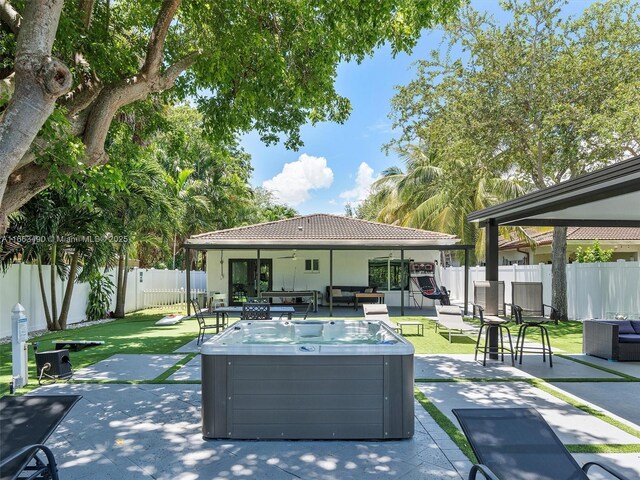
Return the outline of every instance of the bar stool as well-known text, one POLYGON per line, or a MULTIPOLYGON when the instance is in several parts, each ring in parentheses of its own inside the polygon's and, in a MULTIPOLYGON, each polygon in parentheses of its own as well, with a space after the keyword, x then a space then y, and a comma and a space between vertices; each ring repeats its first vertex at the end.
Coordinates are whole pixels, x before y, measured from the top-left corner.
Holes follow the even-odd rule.
POLYGON ((545 325, 553 320, 541 319, 533 319, 523 320, 523 309, 517 305, 512 305, 512 311, 516 320, 516 324, 520 325, 515 349, 516 359, 519 355, 519 364, 522 364, 522 360, 524 351, 532 353, 542 353, 544 362, 546 363, 546 356, 548 353, 550 369, 553 367, 552 360, 552 353, 548 331, 545 325), (540 334, 542 342, 542 347, 524 347, 524 343, 528 327, 536 327, 540 329, 540 334))
POLYGON ((476 318, 476 308, 478 311, 481 324, 476 343, 474 360, 477 360, 478 351, 483 353, 483 366, 486 366, 486 362, 487 352, 501 354, 503 363, 505 352, 509 353, 511 357, 512 366, 515 366, 513 346, 510 331, 507 325, 509 321, 498 317, 484 317, 484 309, 482 306, 473 304, 474 314, 474 318, 476 318), (490 334, 492 329, 496 329, 500 340, 500 345, 495 347, 492 352, 489 342, 490 334), (509 348, 504 347, 504 331, 506 331, 509 344, 509 348), (480 345, 483 329, 485 332, 484 344, 480 345))

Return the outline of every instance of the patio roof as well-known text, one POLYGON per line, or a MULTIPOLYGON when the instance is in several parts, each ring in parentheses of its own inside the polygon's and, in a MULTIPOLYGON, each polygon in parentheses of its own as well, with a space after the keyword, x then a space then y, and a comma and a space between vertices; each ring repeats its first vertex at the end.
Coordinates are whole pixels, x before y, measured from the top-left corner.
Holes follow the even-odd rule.
POLYGON ((541 226, 599 226, 640 227, 640 211, 637 207, 640 203, 640 155, 539 191, 534 192, 505 203, 474 212, 468 216, 468 220, 485 225, 490 221, 500 225, 541 226))
POLYGON ((306 249, 326 249, 330 248, 341 249, 411 248, 424 249, 465 249, 466 246, 458 245, 459 239, 454 235, 363 220, 338 215, 322 214, 312 214, 277 221, 216 231, 193 236, 185 241, 185 247, 192 249, 244 248, 279 249, 293 248, 306 249))

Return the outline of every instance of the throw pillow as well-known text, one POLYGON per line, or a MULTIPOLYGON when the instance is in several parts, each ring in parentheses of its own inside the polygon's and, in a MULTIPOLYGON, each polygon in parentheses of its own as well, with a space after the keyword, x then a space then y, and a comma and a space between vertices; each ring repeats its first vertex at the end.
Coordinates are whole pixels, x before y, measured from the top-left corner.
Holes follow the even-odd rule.
POLYGON ((364 293, 373 293, 373 288, 371 287, 369 288, 365 288, 364 293))
POLYGON ((630 322, 633 328, 637 334, 640 334, 640 320, 630 320, 630 322))
POLYGON ((331 292, 332 297, 340 297, 342 296, 342 292, 341 289, 339 289, 333 288, 331 292))
POLYGON ((636 332, 633 327, 630 321, 626 320, 622 320, 624 321, 616 321, 616 322, 619 326, 619 334, 635 334, 636 332))

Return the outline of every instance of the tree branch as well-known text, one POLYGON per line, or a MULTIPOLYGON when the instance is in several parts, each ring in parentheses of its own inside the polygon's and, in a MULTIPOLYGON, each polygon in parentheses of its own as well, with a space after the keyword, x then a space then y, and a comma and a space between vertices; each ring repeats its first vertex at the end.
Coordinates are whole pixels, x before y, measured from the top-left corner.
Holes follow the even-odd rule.
POLYGON ((80 0, 79 5, 79 9, 83 15, 83 22, 85 29, 89 28, 91 24, 93 11, 95 4, 95 0, 80 0))
POLYGON ((18 169, 11 174, 2 201, 2 208, 0 214, 5 215, 18 209, 28 202, 35 195, 45 189, 48 185, 49 170, 44 166, 31 163, 18 169))
MULTIPOLYGON (((181 0, 165 0, 163 4, 149 41, 148 54, 140 74, 123 80, 111 86, 101 86, 97 80, 93 87, 86 85, 65 99, 71 112, 79 113, 83 117, 81 134, 85 147, 85 163, 88 167, 105 164, 109 160, 104 145, 109 128, 117 111, 124 106, 146 98, 151 93, 163 91, 172 87, 180 74, 193 65, 201 52, 190 53, 167 68, 164 73, 160 72, 163 56, 164 43, 169 26, 177 8, 181 4, 181 0)), ((19 208, 35 195, 48 186, 49 168, 28 161, 35 157, 27 157, 21 161, 21 167, 12 172, 5 192, 2 198, 2 210, 0 210, 0 228, 5 215, 19 208)), ((67 174, 73 173, 72 167, 63 167, 60 173, 67 174)))
POLYGON ((181 74, 193 65, 201 54, 201 51, 195 51, 190 53, 167 68, 167 69, 161 77, 160 90, 153 89, 153 92, 166 90, 174 86, 175 82, 180 75, 181 74))
POLYGON ((169 67, 163 75, 150 78, 143 75, 131 77, 122 81, 114 87, 105 87, 98 96, 91 110, 87 123, 84 136, 85 150, 87 158, 86 164, 91 166, 105 163, 108 159, 104 150, 104 143, 112 120, 115 114, 121 107, 146 98, 151 93, 163 91, 172 87, 177 77, 194 63, 200 54, 199 52, 193 52, 169 67))
POLYGON ((65 106, 68 112, 67 115, 69 119, 86 108, 96 99, 103 87, 102 83, 95 72, 91 71, 90 65, 80 53, 75 54, 74 63, 79 66, 78 70, 84 72, 89 72, 82 75, 82 81, 77 85, 75 89, 68 93, 65 97, 60 99, 59 102, 61 105, 65 106))
POLYGON ((15 35, 19 35, 22 19, 22 18, 18 12, 9 4, 7 0, 0 0, 0 21, 1 21, 10 28, 10 29, 15 35))
POLYGON ((182 0, 164 0, 149 38, 145 62, 140 72, 142 75, 153 76, 158 73, 162 64, 164 56, 164 46, 168 30, 175 14, 180 5, 182 0))
POLYGON ((50 55, 57 31, 58 23, 63 5, 64 0, 31 0, 26 3, 24 14, 25 21, 21 22, 20 33, 17 38, 16 53, 16 63, 19 58, 23 56, 39 55, 46 56, 50 55))

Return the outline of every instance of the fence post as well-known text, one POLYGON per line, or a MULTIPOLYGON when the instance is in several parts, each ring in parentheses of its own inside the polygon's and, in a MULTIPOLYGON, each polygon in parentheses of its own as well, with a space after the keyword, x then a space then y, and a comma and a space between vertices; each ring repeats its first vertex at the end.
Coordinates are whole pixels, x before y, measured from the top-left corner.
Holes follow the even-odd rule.
POLYGON ((28 321, 26 316, 24 307, 18 302, 12 309, 12 375, 12 383, 11 387, 13 391, 24 386, 28 383, 27 343, 28 335, 28 321))

